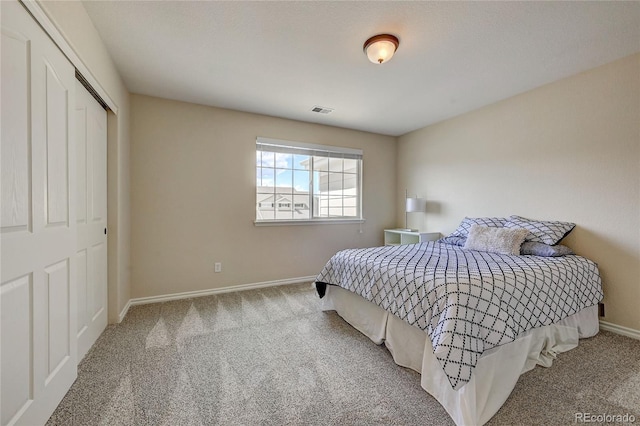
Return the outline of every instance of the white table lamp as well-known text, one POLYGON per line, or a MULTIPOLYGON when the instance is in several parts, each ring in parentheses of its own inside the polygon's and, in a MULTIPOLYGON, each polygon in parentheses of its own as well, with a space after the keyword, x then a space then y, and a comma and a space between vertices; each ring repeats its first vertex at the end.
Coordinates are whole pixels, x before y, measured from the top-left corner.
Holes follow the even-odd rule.
POLYGON ((409 198, 406 192, 405 219, 405 230, 412 231, 407 225, 408 213, 419 212, 424 212, 426 209, 426 200, 421 198, 409 198))

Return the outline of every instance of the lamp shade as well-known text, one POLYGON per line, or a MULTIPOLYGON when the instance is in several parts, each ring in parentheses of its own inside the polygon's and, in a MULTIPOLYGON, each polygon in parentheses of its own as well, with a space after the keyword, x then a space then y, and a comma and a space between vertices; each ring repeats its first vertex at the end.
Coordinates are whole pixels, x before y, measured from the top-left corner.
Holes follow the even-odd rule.
POLYGON ((365 53, 370 61, 377 64, 381 64, 389 61, 394 54, 399 45, 399 41, 397 37, 389 34, 381 34, 369 38, 365 43, 363 47, 365 53))
POLYGON ((406 206, 405 211, 409 213, 414 212, 424 212, 426 209, 426 200, 421 198, 406 198, 406 206))

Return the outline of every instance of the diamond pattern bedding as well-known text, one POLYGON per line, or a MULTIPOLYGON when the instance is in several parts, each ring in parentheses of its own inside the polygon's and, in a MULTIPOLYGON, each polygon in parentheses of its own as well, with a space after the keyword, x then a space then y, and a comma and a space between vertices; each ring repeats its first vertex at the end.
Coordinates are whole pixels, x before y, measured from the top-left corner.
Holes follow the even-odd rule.
POLYGON ((466 238, 473 224, 490 227, 500 228, 504 227, 508 220, 509 219, 504 218, 494 217, 485 217, 475 218, 465 217, 460 224, 448 237, 462 237, 466 238))
POLYGON ((523 228, 528 230, 529 234, 526 240, 529 241, 538 242, 550 245, 555 245, 573 230, 575 226, 575 223, 555 221, 542 221, 529 219, 514 215, 509 218, 503 227, 510 228, 523 228))
POLYGON ((424 330, 430 338, 435 354, 454 389, 458 389, 468 382, 480 356, 488 349, 513 341, 525 331, 557 322, 583 309, 598 303, 603 296, 598 268, 594 262, 579 256, 570 256, 546 258, 531 256, 515 256, 476 251, 438 242, 427 242, 419 244, 343 250, 333 256, 316 279, 319 295, 324 296, 324 284, 336 285, 356 293, 409 323, 424 330))

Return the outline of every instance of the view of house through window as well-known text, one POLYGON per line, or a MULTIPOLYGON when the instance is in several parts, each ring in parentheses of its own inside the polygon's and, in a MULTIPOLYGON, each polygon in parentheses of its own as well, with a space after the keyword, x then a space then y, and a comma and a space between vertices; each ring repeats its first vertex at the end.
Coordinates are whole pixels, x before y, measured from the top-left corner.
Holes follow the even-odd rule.
POLYGON ((353 149, 258 138, 256 148, 256 221, 354 219, 361 219, 361 185, 362 151, 353 149))

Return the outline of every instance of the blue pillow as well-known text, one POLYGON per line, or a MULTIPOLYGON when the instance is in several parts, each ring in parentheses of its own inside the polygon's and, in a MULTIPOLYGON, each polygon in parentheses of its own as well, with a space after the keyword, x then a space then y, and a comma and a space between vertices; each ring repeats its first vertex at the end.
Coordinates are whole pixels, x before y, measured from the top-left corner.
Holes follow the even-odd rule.
POLYGON ((525 242, 521 245, 520 252, 521 255, 532 255, 546 257, 556 257, 568 255, 573 255, 574 253, 572 249, 566 246, 562 245, 548 245, 543 243, 533 242, 525 242))

